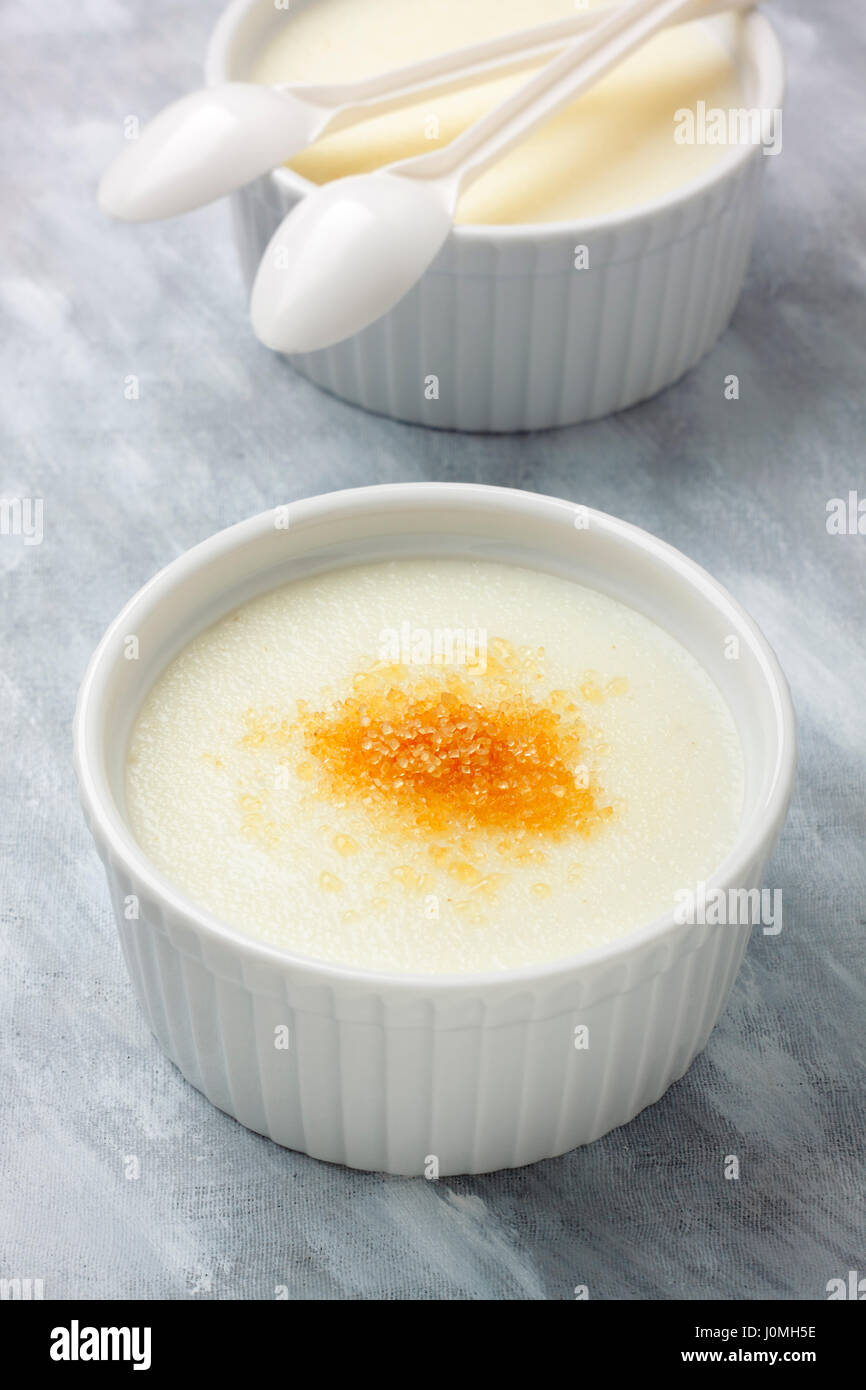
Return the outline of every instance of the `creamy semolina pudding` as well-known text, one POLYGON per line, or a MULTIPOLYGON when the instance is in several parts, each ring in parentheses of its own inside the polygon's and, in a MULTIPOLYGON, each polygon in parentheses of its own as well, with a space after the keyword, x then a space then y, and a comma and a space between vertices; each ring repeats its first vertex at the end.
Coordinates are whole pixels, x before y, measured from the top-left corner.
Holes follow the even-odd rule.
POLYGON ((360 565, 305 578, 253 599, 196 637, 163 672, 143 704, 129 743, 126 804, 134 834, 153 864, 194 902, 241 931, 292 952, 342 964, 399 973, 455 973, 497 970, 566 957, 616 938, 672 908, 676 891, 708 877, 732 847, 744 797, 742 754, 731 714, 708 674, 676 640, 642 615, 605 595, 546 573, 494 562, 433 558, 360 565))
MULTIPOLYGON (((464 192, 456 212, 458 223, 497 224, 549 222, 606 216, 670 193, 710 171, 729 152, 722 143, 682 143, 676 137, 678 112, 743 107, 742 85, 735 63, 707 22, 697 21, 664 30, 569 107, 515 147, 464 192)), ((574 12, 574 0, 364 0, 313 0, 290 11, 252 66, 251 79, 265 83, 330 83, 366 77, 498 35, 564 18, 574 12)), ((317 184, 434 150, 452 139, 531 77, 529 67, 458 90, 427 93, 396 110, 326 136, 291 161, 291 168, 317 184)))

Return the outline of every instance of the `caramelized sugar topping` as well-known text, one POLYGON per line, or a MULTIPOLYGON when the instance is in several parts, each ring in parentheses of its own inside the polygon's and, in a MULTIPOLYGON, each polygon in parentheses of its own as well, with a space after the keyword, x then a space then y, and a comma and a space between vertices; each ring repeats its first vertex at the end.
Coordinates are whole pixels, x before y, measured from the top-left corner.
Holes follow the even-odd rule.
POLYGON ((327 791, 341 801, 355 801, 395 822, 435 834, 458 830, 542 836, 558 841, 571 834, 586 835, 613 814, 591 770, 586 728, 577 706, 564 691, 555 691, 544 700, 532 698, 527 687, 542 676, 537 665, 498 639, 483 668, 435 669, 381 663, 355 677, 351 693, 314 710, 300 703, 297 721, 265 721, 248 714, 246 744, 294 744, 299 736, 303 751, 299 771, 308 778, 311 764, 319 770, 327 791))

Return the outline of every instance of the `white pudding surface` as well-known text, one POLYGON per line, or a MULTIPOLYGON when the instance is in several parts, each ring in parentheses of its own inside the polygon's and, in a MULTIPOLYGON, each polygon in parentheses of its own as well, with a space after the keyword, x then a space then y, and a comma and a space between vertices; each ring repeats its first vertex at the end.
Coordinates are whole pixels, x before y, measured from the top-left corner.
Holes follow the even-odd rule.
POLYGON ((562 958, 615 939, 672 908, 676 892, 710 876, 733 845, 743 807, 743 758, 732 716, 709 675, 677 641, 642 615, 605 595, 541 572, 493 562, 434 558, 349 567, 286 585, 242 606, 193 640, 166 669, 146 698, 130 738, 125 797, 132 830, 153 864, 190 899, 244 933, 308 957, 388 972, 445 974, 496 970, 562 958))
MULTIPOLYGON (((503 224, 567 221, 605 216, 664 196, 702 176, 729 152, 723 144, 677 143, 675 113, 696 110, 701 101, 710 109, 731 110, 743 106, 742 84, 734 61, 707 24, 700 21, 670 28, 656 36, 580 98, 505 155, 460 196, 458 223, 503 224)), ((358 0, 316 0, 289 13, 252 66, 251 79, 264 83, 331 83, 366 77, 498 35, 560 19, 574 13, 574 0, 358 0)), ((396 110, 327 136, 290 161, 292 168, 317 184, 440 148, 529 79, 534 69, 528 68, 457 91, 429 93, 396 110)))

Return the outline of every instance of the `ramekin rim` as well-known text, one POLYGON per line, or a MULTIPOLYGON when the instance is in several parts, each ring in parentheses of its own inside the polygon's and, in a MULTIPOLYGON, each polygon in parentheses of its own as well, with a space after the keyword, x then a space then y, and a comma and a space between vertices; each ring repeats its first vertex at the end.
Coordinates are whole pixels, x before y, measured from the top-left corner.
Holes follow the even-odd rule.
MULTIPOLYGON (((696 201, 709 190, 735 177, 758 152, 757 146, 742 144, 707 172, 653 200, 606 215, 572 221, 506 224, 454 224, 448 241, 473 243, 494 241, 538 243, 576 235, 618 231, 650 221, 676 208, 696 201)), ((229 79, 226 52, 234 30, 243 15, 262 0, 232 0, 222 12, 210 34, 205 59, 205 75, 208 86, 229 79)), ((742 15, 744 24, 762 37, 772 55, 772 61, 759 65, 762 80, 772 87, 771 99, 760 106, 775 109, 781 108, 784 100, 786 80, 784 53, 773 23, 756 7, 742 15)), ((316 185, 283 164, 267 176, 280 188, 305 196, 316 185)))
MULTIPOLYGON (((199 933, 260 963, 361 989, 433 994, 526 988, 625 959, 642 949, 671 939, 678 927, 672 910, 601 945, 567 956, 506 969, 454 974, 410 974, 368 969, 302 955, 244 933, 187 898, 152 864, 123 817, 95 755, 101 739, 91 748, 88 733, 92 701, 99 699, 98 682, 114 650, 117 634, 129 630, 129 617, 157 591, 156 603, 166 601, 161 589, 266 529, 273 529, 274 507, 222 530, 180 553, 139 588, 108 626, 91 657, 80 685, 73 724, 74 760, 80 796, 96 846, 122 865, 132 882, 142 884, 163 911, 167 908, 199 933)), ((783 825, 794 781, 797 752, 796 719, 786 678, 770 645, 753 618, 718 580, 678 549, 634 524, 587 506, 589 524, 654 555, 705 596, 711 594, 724 601, 732 617, 750 637, 775 707, 777 749, 775 779, 761 812, 760 830, 750 826, 745 816, 732 849, 707 880, 707 889, 736 882, 749 863, 770 850, 783 825)), ((500 505, 575 508, 575 503, 549 495, 474 483, 420 481, 379 484, 321 494, 289 504, 312 519, 334 505, 398 501, 425 491, 433 498, 495 500, 500 505)), ((101 709, 98 725, 100 731, 107 712, 101 709)))

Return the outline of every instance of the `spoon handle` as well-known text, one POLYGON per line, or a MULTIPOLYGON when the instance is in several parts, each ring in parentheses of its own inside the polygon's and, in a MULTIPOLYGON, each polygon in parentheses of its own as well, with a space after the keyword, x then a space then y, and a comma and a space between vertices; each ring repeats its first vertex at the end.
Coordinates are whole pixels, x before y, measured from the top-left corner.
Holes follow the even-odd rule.
POLYGON ((519 67, 562 47, 576 37, 589 31, 617 6, 606 5, 576 12, 571 16, 527 29, 507 33, 368 77, 337 83, 282 83, 295 95, 319 105, 340 110, 403 104, 413 93, 472 84, 489 72, 497 74, 519 67))
MULTIPOLYGON (((327 127, 328 133, 402 105, 414 94, 431 90, 455 90, 476 83, 488 74, 502 76, 535 62, 548 54, 562 49, 569 41, 597 29, 606 19, 623 13, 622 0, 614 0, 532 28, 514 31, 399 68, 354 81, 336 84, 285 83, 295 96, 332 111, 327 127)), ((751 9, 755 0, 690 0, 679 19, 684 22, 724 12, 751 9)))
POLYGON ((403 160, 389 166, 386 172, 448 182, 454 205, 459 192, 535 128, 568 105, 649 38, 687 10, 709 14, 718 9, 713 0, 677 0, 630 0, 578 39, 523 86, 440 151, 403 160))

